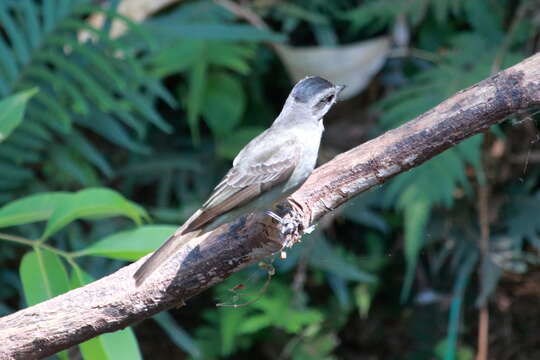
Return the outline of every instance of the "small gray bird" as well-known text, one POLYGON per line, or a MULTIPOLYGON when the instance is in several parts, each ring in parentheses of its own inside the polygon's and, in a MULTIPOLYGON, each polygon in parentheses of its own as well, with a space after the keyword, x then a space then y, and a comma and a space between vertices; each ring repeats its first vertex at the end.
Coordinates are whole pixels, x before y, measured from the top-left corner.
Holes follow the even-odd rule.
POLYGON ((323 130, 323 117, 335 103, 338 95, 344 89, 342 85, 336 86, 321 77, 307 77, 296 84, 288 97, 280 114, 273 123, 271 127, 249 142, 234 159, 233 166, 215 188, 207 201, 155 252, 150 256, 134 274, 137 286, 141 284, 149 275, 190 240, 201 233, 214 229, 243 215, 257 211, 268 210, 299 188, 314 169, 323 130))

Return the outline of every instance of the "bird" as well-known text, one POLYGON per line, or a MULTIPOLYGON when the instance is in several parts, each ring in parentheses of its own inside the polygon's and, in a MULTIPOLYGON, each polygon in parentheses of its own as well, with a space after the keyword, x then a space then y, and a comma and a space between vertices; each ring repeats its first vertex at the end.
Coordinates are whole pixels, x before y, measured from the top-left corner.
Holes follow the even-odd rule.
POLYGON ((185 244, 203 232, 212 230, 241 216, 258 211, 264 211, 268 214, 279 219, 271 210, 278 203, 300 187, 315 168, 321 139, 324 128, 323 118, 336 102, 339 94, 346 86, 334 84, 318 76, 310 76, 301 80, 294 86, 286 100, 282 110, 269 128, 253 139, 240 151, 233 161, 233 166, 213 190, 206 202, 138 268, 134 275, 135 282, 138 287, 158 268, 172 256, 185 244))

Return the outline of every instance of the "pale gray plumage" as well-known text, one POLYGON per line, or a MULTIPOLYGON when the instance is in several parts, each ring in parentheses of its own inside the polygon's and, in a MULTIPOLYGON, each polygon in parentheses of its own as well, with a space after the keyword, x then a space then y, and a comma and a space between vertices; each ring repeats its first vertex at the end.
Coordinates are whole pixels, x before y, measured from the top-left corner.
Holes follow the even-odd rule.
POLYGON ((336 86, 319 77, 308 77, 297 83, 287 99, 282 111, 270 128, 262 133, 245 146, 235 158, 232 167, 217 186, 203 206, 184 223, 135 273, 136 285, 141 284, 152 272, 190 240, 201 232, 213 229, 240 216, 256 211, 270 209, 278 202, 292 193, 301 185, 314 169, 323 130, 322 118, 336 101, 338 94, 345 86, 336 86))

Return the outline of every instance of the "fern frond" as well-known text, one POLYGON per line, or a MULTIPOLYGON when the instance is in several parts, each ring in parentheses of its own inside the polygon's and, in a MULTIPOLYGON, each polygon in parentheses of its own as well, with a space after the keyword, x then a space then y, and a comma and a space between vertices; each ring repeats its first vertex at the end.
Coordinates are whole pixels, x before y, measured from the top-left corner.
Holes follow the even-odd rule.
POLYGON ((40 31, 39 18, 36 6, 32 0, 20 0, 20 9, 22 13, 24 21, 27 26, 25 28, 27 34, 26 35, 29 40, 30 46, 31 48, 35 48, 39 46, 41 42, 42 38, 42 32, 40 31))
MULTIPOLYGON (((13 51, 8 46, 5 40, 0 36, 0 66, 3 70, 3 72, 6 76, 6 82, 13 82, 17 78, 18 72, 18 66, 14 58, 13 51)), ((7 85, 8 89, 11 88, 7 85)))
MULTIPOLYGON (((170 127, 153 107, 153 103, 158 97, 174 105, 174 99, 148 72, 142 60, 120 39, 111 39, 106 29, 93 27, 86 22, 85 17, 91 13, 101 13, 110 19, 119 19, 147 43, 147 50, 152 48, 151 35, 139 25, 111 10, 84 0, 21 0, 0 2, 0 96, 6 96, 13 92, 29 87, 39 86, 42 90, 28 104, 25 120, 10 143, 0 145, 0 153, 18 163, 29 163, 40 160, 40 154, 49 150, 48 142, 55 137, 80 160, 82 159, 107 175, 111 175, 111 169, 104 158, 81 134, 72 136, 78 126, 90 129, 112 143, 137 152, 148 152, 147 147, 132 139, 132 131, 141 139, 145 134, 147 127, 152 124, 165 131, 171 131, 170 127), (92 41, 81 43, 76 35, 83 30, 90 32, 93 37, 92 41)), ((55 154, 56 159, 69 159, 65 155, 55 154)), ((81 173, 73 178, 83 179, 81 173)))
POLYGON ((18 147, 31 151, 35 151, 41 149, 47 145, 47 141, 43 139, 26 134, 23 132, 17 132, 10 137, 10 143, 18 147))
POLYGON ((46 93, 45 91, 40 91, 34 98, 34 102, 42 105, 57 116, 57 119, 55 123, 60 123, 62 127, 54 126, 55 129, 59 129, 65 133, 69 132, 71 128, 71 121, 69 113, 60 105, 56 99, 56 97, 46 93))
POLYGON ((0 4, 0 22, 6 34, 7 38, 9 42, 13 47, 15 56, 22 65, 26 64, 30 58, 30 51, 28 41, 24 36, 19 25, 18 25, 14 19, 8 12, 8 10, 5 4, 0 4))
POLYGON ((19 127, 18 129, 23 132, 26 133, 30 134, 33 136, 38 137, 44 140, 49 141, 53 138, 51 134, 43 125, 38 122, 23 122, 19 127))
POLYGON ((5 159, 3 160, 10 161, 15 164, 32 163, 38 162, 41 160, 41 156, 37 153, 33 152, 30 152, 15 146, 9 143, 9 139, 3 143, 1 149, 0 154, 0 158, 5 159))
POLYGON ((45 65, 41 66, 38 65, 27 70, 26 69, 25 75, 32 81, 49 83, 48 84, 56 91, 65 93, 73 104, 73 110, 78 113, 85 115, 89 113, 89 106, 87 101, 77 88, 72 81, 67 81, 64 74, 59 74, 53 75, 45 65))
POLYGON ((73 131, 69 137, 68 144, 74 149, 82 156, 92 164, 102 171, 107 177, 112 177, 113 171, 110 165, 106 159, 84 135, 77 131, 73 131))
POLYGON ((96 117, 89 119, 86 117, 80 117, 77 122, 82 126, 95 132, 112 143, 123 147, 137 153, 148 154, 151 149, 147 146, 139 143, 132 139, 128 131, 117 122, 110 116, 104 113, 96 112, 96 117))

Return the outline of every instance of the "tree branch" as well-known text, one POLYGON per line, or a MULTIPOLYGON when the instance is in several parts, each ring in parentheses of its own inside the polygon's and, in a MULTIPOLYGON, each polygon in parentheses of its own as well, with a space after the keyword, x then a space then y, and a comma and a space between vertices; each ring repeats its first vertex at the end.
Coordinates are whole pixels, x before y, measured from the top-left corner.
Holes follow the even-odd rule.
MULTIPOLYGON (((267 216, 253 214, 225 225, 190 242, 172 260, 165 264, 140 287, 135 287, 132 276, 142 259, 88 285, 10 315, 0 318, 0 359, 32 359, 44 357, 103 333, 121 329, 156 313, 182 304, 191 297, 219 282, 238 270, 279 250, 287 240, 298 241, 300 234, 295 234, 292 239, 281 239, 276 227, 267 216)), ((540 53, 512 67, 460 92, 431 110, 403 125, 336 157, 316 170, 304 185, 288 199, 292 211, 290 215, 301 230, 358 194, 386 181, 396 175, 422 163, 464 139, 484 131, 514 113, 540 105, 540 53)))

